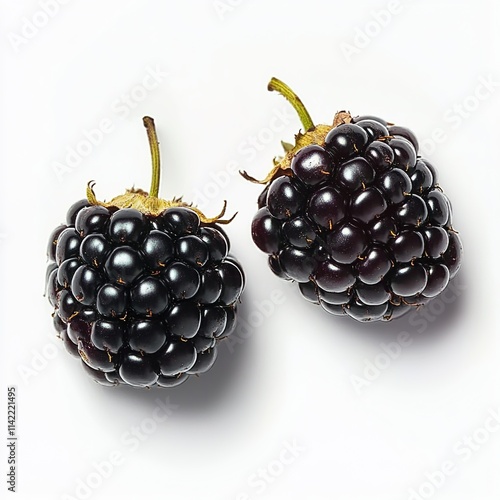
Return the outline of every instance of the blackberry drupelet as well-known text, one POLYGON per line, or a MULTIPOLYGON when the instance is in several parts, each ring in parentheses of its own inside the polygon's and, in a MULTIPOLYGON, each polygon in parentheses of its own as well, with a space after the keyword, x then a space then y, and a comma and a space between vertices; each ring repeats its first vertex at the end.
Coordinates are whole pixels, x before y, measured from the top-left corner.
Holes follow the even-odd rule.
POLYGON ((251 229, 253 240, 258 248, 269 255, 269 267, 279 278, 297 282, 304 299, 320 305, 333 315, 347 315, 359 321, 392 320, 436 297, 458 272, 462 257, 462 245, 458 234, 452 227, 451 204, 438 184, 436 171, 430 162, 418 156, 418 140, 410 130, 373 116, 352 117, 348 112, 337 112, 332 125, 314 125, 304 105, 288 86, 273 77, 267 89, 278 91, 291 103, 298 113, 305 131, 296 135, 295 145, 283 143, 285 156, 274 160, 274 167, 264 180, 259 181, 242 171, 243 178, 266 186, 258 199, 258 211, 253 219, 251 229))
POLYGON ((153 179, 149 195, 141 190, 132 189, 106 203, 97 201, 90 183, 87 189, 87 199, 76 202, 68 211, 66 224, 56 228, 50 236, 48 252, 47 297, 54 310, 54 327, 70 354, 81 359, 85 369, 98 383, 110 386, 120 384, 144 387, 174 387, 185 381, 189 376, 205 372, 214 364, 217 354, 217 344, 234 330, 237 305, 244 286, 244 274, 240 265, 229 253, 229 240, 219 225, 232 221, 223 219, 226 205, 217 217, 207 218, 196 208, 177 199, 170 201, 159 199, 159 151, 153 119, 146 117, 143 122, 148 131, 153 161, 153 179))

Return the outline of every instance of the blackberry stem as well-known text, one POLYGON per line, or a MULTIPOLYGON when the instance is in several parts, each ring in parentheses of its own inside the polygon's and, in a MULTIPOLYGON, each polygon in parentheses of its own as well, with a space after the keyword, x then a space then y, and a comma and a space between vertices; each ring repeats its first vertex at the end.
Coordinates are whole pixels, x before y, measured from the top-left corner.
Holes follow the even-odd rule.
POLYGON ((278 92, 289 101, 297 113, 299 117, 305 132, 315 127, 312 119, 309 113, 300 99, 290 87, 280 80, 273 77, 268 84, 268 90, 278 92))
POLYGON ((151 185, 149 193, 150 197, 158 198, 160 179, 160 157, 159 144, 156 132, 154 119, 146 115, 143 119, 143 123, 147 131, 148 138, 151 152, 152 164, 152 174, 151 185))

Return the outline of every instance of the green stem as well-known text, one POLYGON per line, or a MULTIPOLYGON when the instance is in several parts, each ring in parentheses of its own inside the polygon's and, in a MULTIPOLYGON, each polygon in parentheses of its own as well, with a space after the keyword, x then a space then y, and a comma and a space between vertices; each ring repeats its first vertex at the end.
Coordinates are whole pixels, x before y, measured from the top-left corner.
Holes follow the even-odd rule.
POLYGON ((308 112, 304 105, 298 96, 283 82, 278 79, 273 77, 270 81, 268 85, 268 91, 278 91, 281 95, 287 99, 296 111, 299 117, 305 132, 315 127, 311 117, 308 112))
POLYGON ((148 138, 151 152, 152 164, 152 174, 151 185, 149 193, 150 197, 158 198, 160 179, 160 156, 159 145, 153 118, 147 116, 143 118, 143 123, 147 131, 148 138))

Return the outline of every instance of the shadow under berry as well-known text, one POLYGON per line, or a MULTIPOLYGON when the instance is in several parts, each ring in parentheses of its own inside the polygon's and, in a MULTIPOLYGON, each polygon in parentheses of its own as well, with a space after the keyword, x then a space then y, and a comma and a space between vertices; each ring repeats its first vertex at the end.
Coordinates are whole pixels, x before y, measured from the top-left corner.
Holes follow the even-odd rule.
MULTIPOLYGON (((464 306, 468 287, 464 269, 461 269, 460 273, 451 281, 448 288, 441 294, 424 305, 415 307, 406 314, 396 319, 384 322, 354 322, 349 320, 348 316, 332 316, 330 322, 334 324, 336 335, 361 335, 377 344, 384 342, 396 341, 397 337, 403 332, 409 333, 413 339, 417 339, 421 342, 433 342, 446 336, 452 335, 456 331, 454 327, 460 323, 466 313, 464 306)), ((331 336, 331 331, 326 333, 331 336)))
MULTIPOLYGON (((245 375, 250 362, 249 354, 251 350, 251 337, 229 349, 225 344, 229 339, 220 340, 217 345, 218 353, 214 365, 206 372, 198 376, 193 375, 185 382, 179 386, 170 388, 153 387, 148 389, 119 385, 113 388, 103 388, 111 398, 126 399, 135 405, 154 406, 158 398, 163 399, 168 396, 171 403, 179 406, 174 412, 179 413, 197 414, 219 406, 223 406, 225 400, 237 405, 235 394, 242 394, 238 389, 239 385, 249 378, 245 375)), ((237 318, 245 318, 250 312, 245 302, 245 294, 243 293, 242 301, 238 305, 237 318)), ((233 335, 237 335, 239 325, 237 321, 233 335)))

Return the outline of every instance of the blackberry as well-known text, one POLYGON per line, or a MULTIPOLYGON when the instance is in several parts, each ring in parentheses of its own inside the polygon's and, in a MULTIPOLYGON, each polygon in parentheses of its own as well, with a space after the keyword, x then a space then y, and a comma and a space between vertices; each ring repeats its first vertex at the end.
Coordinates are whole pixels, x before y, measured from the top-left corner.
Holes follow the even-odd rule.
POLYGON ((259 249, 266 253, 271 271, 283 280, 296 281, 305 300, 321 305, 330 314, 349 316, 359 321, 391 320, 436 297, 457 273, 462 260, 462 246, 459 235, 452 227, 451 204, 438 183, 435 169, 430 162, 418 156, 418 140, 411 130, 372 116, 354 117, 343 111, 336 114, 332 125, 314 125, 304 105, 288 86, 273 77, 267 89, 280 92, 293 106, 298 113, 305 131, 296 135, 295 145, 283 143, 285 156, 274 160, 274 167, 262 182, 241 171, 243 178, 265 186, 258 199, 258 211, 252 220, 251 231, 253 240, 259 249))
POLYGON ((108 202, 97 201, 91 182, 87 189, 87 199, 76 202, 68 211, 66 224, 57 227, 49 237, 46 294, 54 310, 54 327, 69 353, 82 360, 85 369, 96 382, 105 385, 117 385, 175 387, 190 377, 207 371, 216 360, 218 342, 234 332, 237 306, 244 286, 244 275, 241 266, 229 253, 229 240, 220 226, 231 221, 223 219, 226 205, 218 216, 209 219, 197 209, 178 198, 168 201, 158 198, 160 169, 158 144, 153 120, 145 116, 144 123, 148 133, 153 161, 153 179, 149 194, 139 189, 132 189, 108 202))

